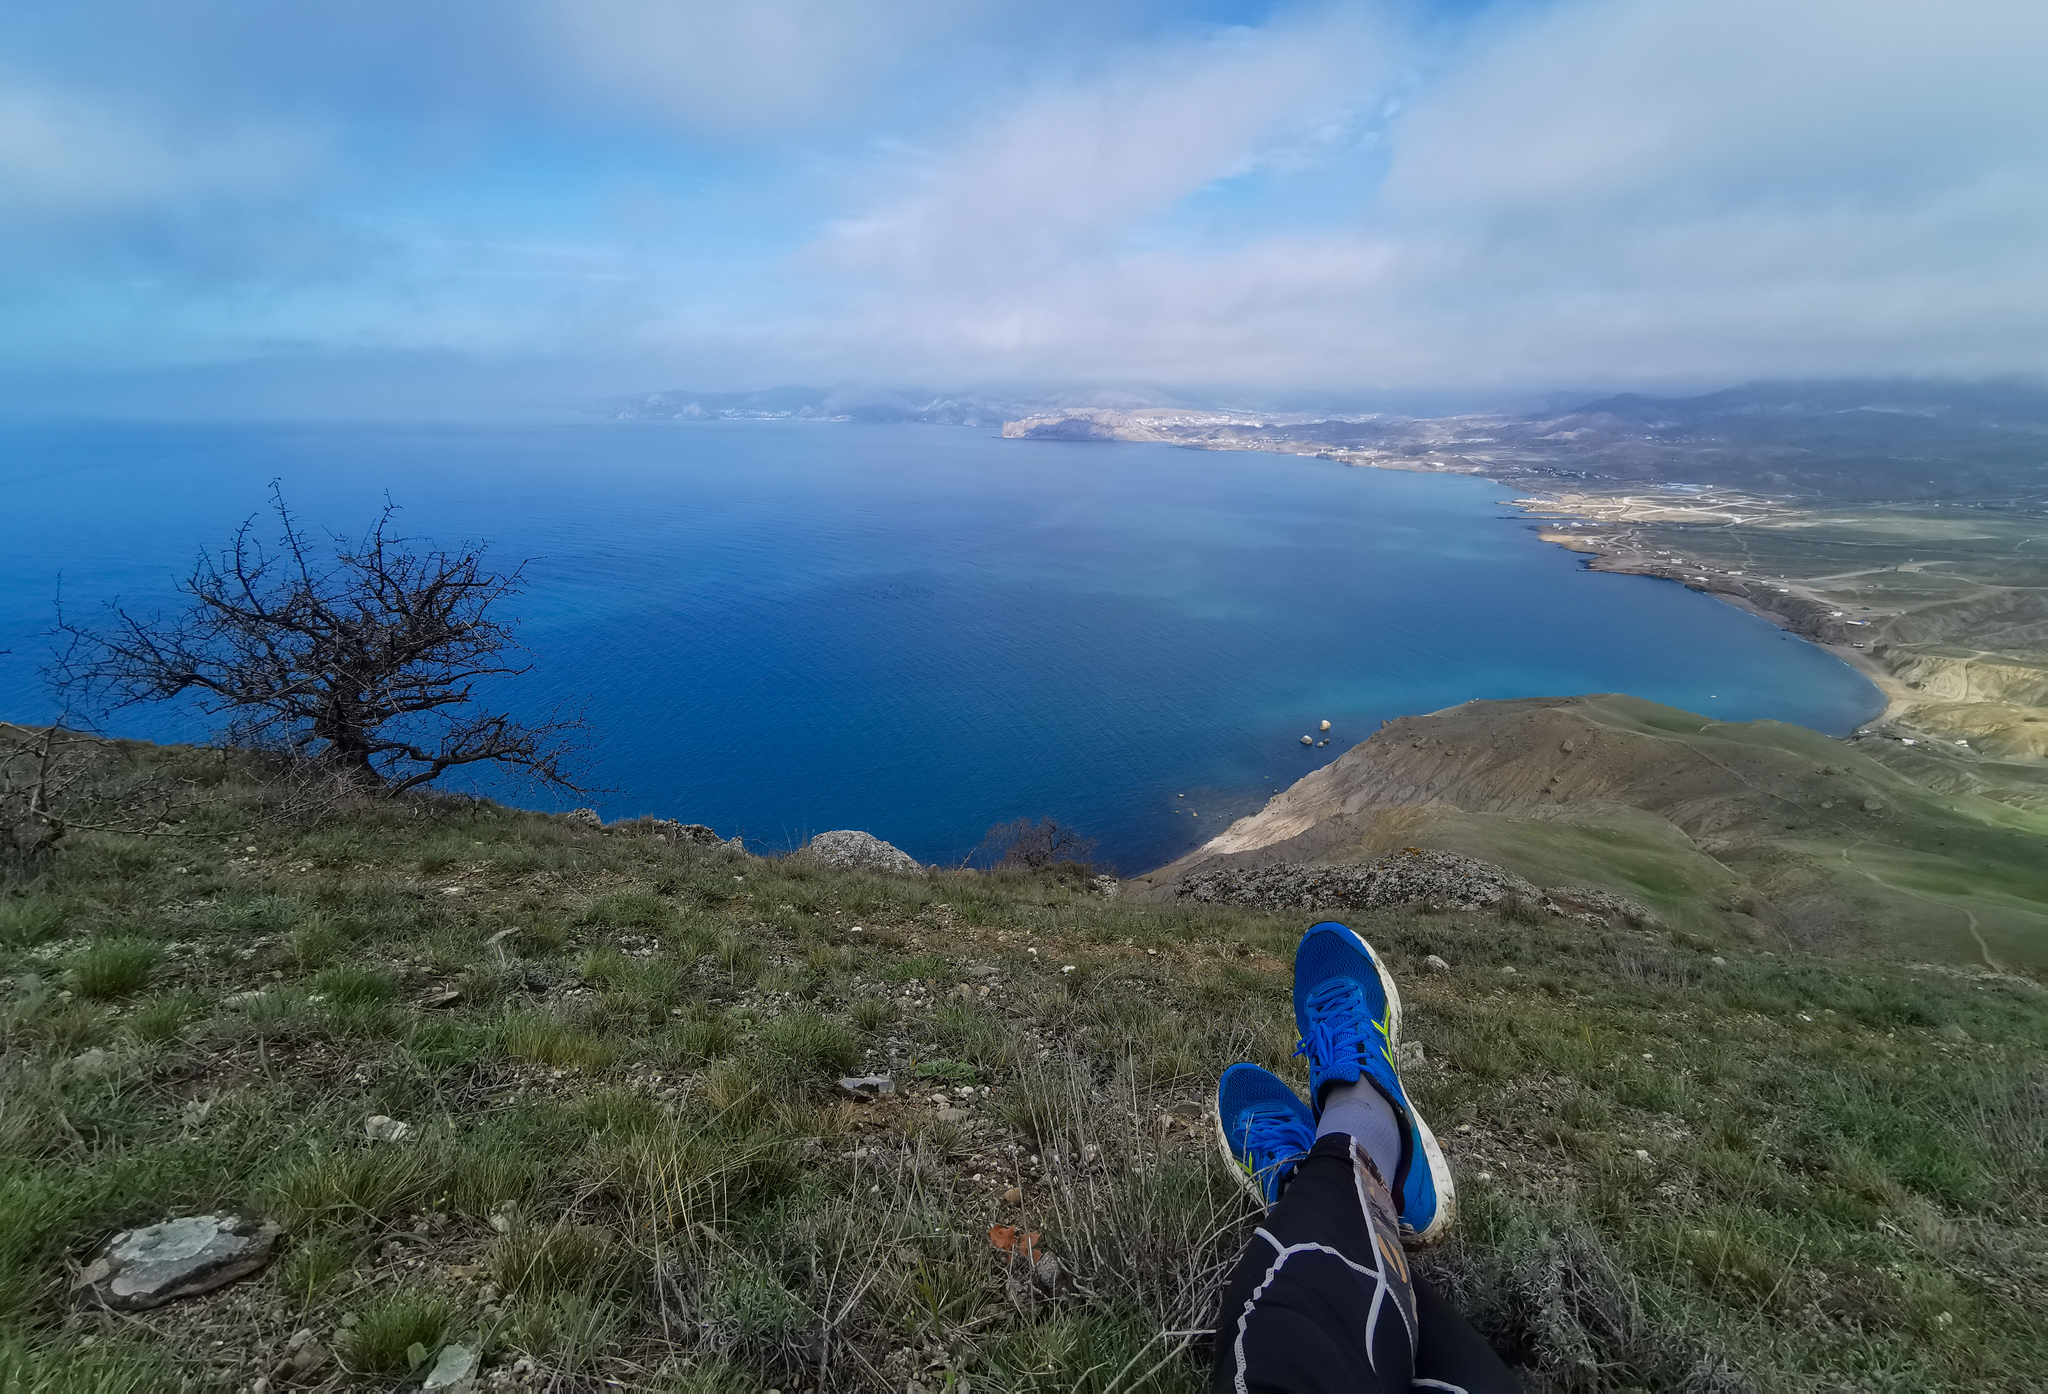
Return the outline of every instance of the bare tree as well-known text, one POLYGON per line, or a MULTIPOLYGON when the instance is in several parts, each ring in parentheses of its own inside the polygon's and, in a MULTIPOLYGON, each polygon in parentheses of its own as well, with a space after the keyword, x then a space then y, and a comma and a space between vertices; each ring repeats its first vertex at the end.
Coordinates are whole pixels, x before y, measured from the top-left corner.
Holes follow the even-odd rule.
POLYGON ((35 728, 0 722, 0 873, 45 868, 69 833, 82 831, 144 836, 174 834, 188 792, 171 779, 123 760, 118 743, 71 728, 61 720, 35 728))
POLYGON ((181 587, 191 601, 180 615, 140 617, 114 604, 105 630, 77 627, 60 614, 56 634, 70 643, 48 672, 56 691, 88 708, 107 711, 194 694, 202 711, 225 718, 229 744, 286 751, 333 768, 358 788, 396 792, 427 785, 451 769, 487 763, 519 769, 547 783, 574 789, 568 768, 584 723, 560 715, 532 725, 478 705, 479 686, 529 671, 510 624, 491 615, 492 607, 521 593, 523 566, 501 575, 485 570, 481 543, 450 551, 419 551, 391 529, 396 508, 388 504, 368 533, 357 541, 335 535, 330 556, 318 559, 274 482, 271 495, 280 535, 266 546, 248 519, 218 558, 203 554, 181 587))
POLYGON ((973 859, 989 866, 1043 870, 1063 864, 1086 865, 1096 846, 1096 842, 1048 817, 1035 821, 1027 817, 991 826, 973 859))

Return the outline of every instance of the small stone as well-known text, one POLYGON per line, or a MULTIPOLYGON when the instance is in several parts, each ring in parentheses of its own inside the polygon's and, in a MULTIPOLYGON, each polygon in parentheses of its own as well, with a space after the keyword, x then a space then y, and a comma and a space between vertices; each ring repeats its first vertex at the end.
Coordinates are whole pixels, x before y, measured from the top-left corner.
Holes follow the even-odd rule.
POLYGON ((1032 1276, 1039 1285, 1048 1289, 1056 1288, 1062 1275, 1062 1267, 1057 1257, 1047 1253, 1032 1266, 1032 1276))
POLYGON ((1512 976, 1517 974, 1518 970, 1513 965, 1507 965, 1502 967, 1501 972, 1505 975, 1512 976))
POLYGON ((423 1390, 447 1390, 466 1384, 476 1372, 480 1356, 477 1349, 456 1342, 443 1347, 437 1359, 422 1383, 423 1390))
POLYGON ((1635 1156, 1638 1161, 1647 1163, 1652 1161, 1651 1154, 1645 1149, 1635 1149, 1635 1156))
POLYGON ((1332 724, 1329 720, 1325 719, 1320 722, 1319 727, 1320 730, 1326 732, 1332 729, 1332 724))
POLYGON ((1405 1041, 1398 1046, 1395 1053, 1396 1065, 1402 1068, 1420 1068, 1427 1066, 1427 1057, 1422 1043, 1415 1041, 1405 1041))
POLYGON ((304 1329, 296 1333, 287 1347, 289 1358, 284 1367, 294 1378, 302 1379, 315 1373, 327 1365, 331 1359, 329 1351, 315 1337, 311 1329, 304 1329))
POLYGON ((462 1000, 462 990, 453 986, 428 995, 420 1004, 425 1009, 443 1009, 454 1005, 462 1000))
POLYGON ((1023 1196, 1021 1187, 1013 1186, 1003 1192, 1002 1199, 1005 1203, 1014 1204, 1021 1203, 1023 1196))
POLYGON ((373 1115, 366 1119, 364 1125, 364 1134, 374 1141, 388 1143, 397 1143, 409 1137, 413 1130, 411 1125, 384 1115, 373 1115))
POLYGON ((96 1047, 85 1051, 74 1057, 68 1063, 68 1068, 72 1073, 80 1075, 91 1075, 104 1073, 118 1063, 117 1058, 111 1053, 102 1048, 96 1047))
POLYGON ((892 1079, 885 1075, 840 1078, 837 1083, 840 1090, 857 1098, 870 1099, 895 1093, 895 1087, 892 1079))
POLYGON ((1862 810, 1867 813, 1875 813, 1883 811, 1884 806, 1882 802, 1875 798, 1867 798, 1861 803, 1862 810))
POLYGON ((1723 967, 1727 966, 1727 960, 1723 956, 1716 955, 1711 957, 1710 962, 1713 966, 1719 967, 1723 967))
POLYGON ((1083 1166, 1093 1165, 1100 1157, 1100 1146, 1090 1143, 1082 1147, 1080 1157, 1083 1166))
POLYGON ((460 886, 450 886, 443 888, 442 893, 445 896, 460 896, 468 894, 467 888, 460 886))
POLYGON ((1300 743, 1306 746, 1312 746, 1314 742, 1312 737, 1308 735, 1303 735, 1300 739, 1300 743))
POLYGON ((938 1108, 936 1115, 937 1120, 942 1123, 957 1123, 965 1121, 970 1116, 967 1111, 957 1108, 947 1106, 938 1108))
POLYGON ((278 1225, 243 1214, 208 1214, 172 1220, 112 1236, 75 1280, 72 1290, 118 1310, 148 1310, 175 1299, 210 1291, 255 1272, 268 1262, 280 1232, 278 1225))
POLYGON ((1424 960, 1425 968, 1429 971, 1435 973, 1447 973, 1451 971, 1450 966, 1446 960, 1435 954, 1430 954, 1424 960))

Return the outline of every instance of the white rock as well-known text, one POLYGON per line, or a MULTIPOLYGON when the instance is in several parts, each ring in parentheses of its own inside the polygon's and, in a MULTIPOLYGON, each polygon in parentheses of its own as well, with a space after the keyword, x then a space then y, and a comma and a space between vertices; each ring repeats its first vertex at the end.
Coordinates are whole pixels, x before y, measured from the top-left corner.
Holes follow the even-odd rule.
POLYGON ((1424 963, 1427 970, 1436 973, 1447 973, 1451 971, 1450 966, 1446 960, 1434 953, 1425 958, 1424 963))
POLYGON ((1309 735, 1303 735, 1300 739, 1301 744, 1305 746, 1310 746, 1314 744, 1313 737, 1309 735))
POLYGON ((426 1376, 421 1387, 425 1390, 449 1390, 469 1382, 479 1366, 480 1352, 474 1348, 454 1343, 442 1348, 435 1363, 426 1376))
POLYGON ((411 1125, 384 1115, 372 1115, 364 1121, 364 1133, 375 1142, 396 1143, 408 1138, 413 1130, 411 1125))
POLYGON ((1332 729, 1332 723, 1326 719, 1321 721, 1319 729, 1326 732, 1332 729))

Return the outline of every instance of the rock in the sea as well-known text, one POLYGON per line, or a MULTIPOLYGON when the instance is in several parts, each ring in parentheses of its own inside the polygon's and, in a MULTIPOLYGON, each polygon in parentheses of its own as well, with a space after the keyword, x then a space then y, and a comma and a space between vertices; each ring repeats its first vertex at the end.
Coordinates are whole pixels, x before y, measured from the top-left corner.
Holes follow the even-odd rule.
POLYGON ((843 870, 863 870, 905 874, 921 874, 925 868, 913 858, 892 845, 864 831, 840 830, 816 834, 798 855, 825 866, 843 870))
POLYGON ((208 1214, 181 1218, 117 1234, 105 1243, 73 1284, 73 1292, 118 1310, 147 1310, 181 1297, 205 1293, 260 1270, 271 1256, 281 1229, 276 1224, 243 1214, 208 1214))
POLYGON ((1300 743, 1305 746, 1314 745, 1313 737, 1309 735, 1303 735, 1300 739, 1300 743))

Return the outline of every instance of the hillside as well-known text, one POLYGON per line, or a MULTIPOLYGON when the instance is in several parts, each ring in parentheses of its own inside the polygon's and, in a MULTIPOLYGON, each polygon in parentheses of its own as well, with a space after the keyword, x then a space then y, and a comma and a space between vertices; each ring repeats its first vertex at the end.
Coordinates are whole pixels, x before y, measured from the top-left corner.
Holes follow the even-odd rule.
POLYGON ((1783 722, 1723 723, 1642 700, 1610 695, 1474 703, 1394 722, 1192 853, 1137 883, 1145 894, 1170 897, 1188 875, 1213 868, 1362 862, 1417 848, 1464 854, 1505 867, 1540 887, 1591 886, 1636 899, 1676 926, 1726 929, 1748 937, 2037 972, 2048 965, 2048 816, 1965 792, 1936 792, 1847 744, 1783 722))
MULTIPOLYGON (((1254 1217, 1216 1157, 1203 1113, 1218 1071, 1248 1057, 1299 1078, 1289 1017, 1289 956, 1307 915, 1098 895, 1078 876, 852 873, 697 843, 652 820, 612 827, 455 800, 314 801, 237 757, 127 745, 107 748, 103 790, 164 778, 185 800, 153 836, 74 831, 53 866, 11 875, 0 908, 0 1389, 45 1393, 416 1388, 423 1369, 480 1355, 476 1388, 540 1391, 1197 1390, 1216 1285, 1254 1217), (100 1312, 68 1291, 74 1276, 117 1230, 213 1211, 279 1229, 274 1254, 240 1282, 144 1312, 100 1312), (835 1080, 885 1074, 891 1093, 856 1099, 835 1080), (1032 1233, 1048 1264, 1013 1252, 1032 1233)), ((2048 1354, 2048 1007, 2032 981, 1982 970, 1813 951, 1777 934, 1422 906, 1353 915, 1405 984, 1410 1084, 1441 1132, 1463 1199, 1455 1241, 1418 1258, 1517 1363, 1532 1390, 1956 1390, 2040 1388, 2048 1354)), ((1530 750, 1563 720, 1594 750, 1626 749, 1659 715, 1597 703, 1529 711, 1530 750)), ((1801 754, 1798 741, 1742 732, 1697 748, 1751 779, 1801 754)), ((1882 773, 1838 754, 1841 787, 1899 810, 1870 818, 1933 826, 1882 773)), ((1472 750, 1459 788, 1506 786, 1472 750)), ((1650 767, 1603 756, 1611 780, 1655 781, 1650 767)), ((1685 801, 1707 810, 1736 796, 1706 780, 1685 801)))

